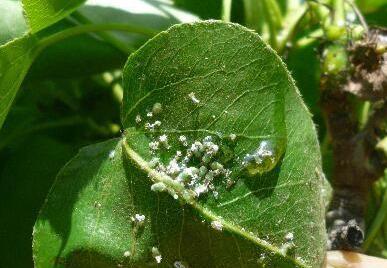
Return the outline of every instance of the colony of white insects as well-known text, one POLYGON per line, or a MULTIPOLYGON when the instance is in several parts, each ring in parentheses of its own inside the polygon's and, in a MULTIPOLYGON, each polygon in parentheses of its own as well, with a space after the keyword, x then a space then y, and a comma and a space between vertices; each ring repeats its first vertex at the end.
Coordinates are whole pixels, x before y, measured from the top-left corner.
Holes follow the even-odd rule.
MULTIPOLYGON (((230 180, 231 171, 224 167, 224 163, 221 163, 218 157, 221 149, 212 136, 207 136, 200 140, 196 140, 191 143, 188 142, 188 138, 184 135, 179 135, 178 140, 181 146, 181 150, 177 150, 168 163, 163 163, 158 156, 161 150, 168 150, 171 148, 168 135, 164 134, 154 137, 149 143, 149 150, 153 156, 148 165, 160 173, 168 176, 188 189, 197 197, 205 193, 211 192, 216 199, 218 195, 214 185, 215 180, 221 177, 230 180)), ((151 133, 157 132, 162 123, 158 120, 144 123, 144 128, 151 133)), ((153 105, 152 111, 148 111, 145 115, 150 119, 162 112, 162 106, 159 102, 153 105)), ((168 189, 161 181, 152 185, 151 189, 154 191, 164 191, 168 189)), ((200 102, 193 93, 189 93, 189 97, 195 105, 200 102)), ((135 120, 138 125, 143 121, 140 115, 137 115, 135 120)), ((179 198, 176 194, 172 193, 173 198, 179 198)), ((235 140, 236 136, 234 133, 232 140, 235 140)))
POLYGON ((221 231, 223 230, 223 226, 222 222, 218 220, 215 220, 211 222, 211 227, 215 229, 216 230, 221 231))
POLYGON ((141 226, 144 222, 146 217, 144 216, 146 215, 136 214, 134 215, 136 216, 131 217, 132 222, 136 225, 141 226))
MULTIPOLYGON (((214 198, 218 198, 218 192, 214 184, 222 177, 222 183, 228 186, 234 183, 231 177, 232 171, 224 166, 226 165, 221 160, 222 148, 219 144, 217 138, 209 135, 199 140, 194 140, 190 142, 188 137, 184 135, 180 135, 177 140, 180 145, 181 149, 175 151, 174 155, 165 164, 158 156, 161 152, 169 151, 171 147, 168 134, 154 135, 160 132, 161 120, 151 120, 163 111, 162 103, 155 103, 150 111, 147 111, 145 118, 153 122, 145 122, 140 114, 135 117, 136 124, 139 125, 144 122, 143 126, 147 132, 151 134, 152 139, 149 143, 149 148, 152 158, 149 162, 149 166, 161 174, 166 175, 183 186, 192 193, 195 198, 207 193, 212 193, 214 198)), ((266 141, 262 141, 257 149, 250 153, 245 155, 239 164, 252 175, 270 170, 275 166, 276 160, 271 142, 266 141)), ((151 187, 151 191, 161 192, 166 191, 170 193, 175 199, 179 198, 175 191, 169 188, 162 182, 156 182, 151 187)), ((138 226, 141 226, 145 219, 144 215, 137 214, 132 218, 132 222, 138 226)), ((161 263, 162 257, 157 247, 152 247, 151 252, 157 263, 161 263)), ((223 231, 223 223, 219 220, 215 220, 211 222, 211 227, 219 231, 223 231)), ((201 102, 192 91, 188 96, 192 103, 196 105, 201 102)), ((287 252, 288 244, 292 244, 292 238, 289 234, 286 239, 287 240, 286 247, 282 250, 287 252)), ((232 133, 228 136, 228 140, 232 142, 236 141, 237 135, 232 133)), ((181 262, 176 261, 173 266, 180 268, 185 268, 181 262)))
MULTIPOLYGON (((145 130, 152 134, 152 139, 149 143, 149 149, 153 157, 149 162, 150 167, 162 174, 166 175, 182 185, 193 193, 196 198, 203 194, 211 192, 215 198, 219 197, 214 184, 219 178, 223 178, 221 182, 231 185, 233 182, 231 178, 232 171, 224 166, 220 157, 222 148, 214 136, 206 136, 200 140, 189 141, 188 137, 181 135, 177 138, 182 148, 176 151, 174 155, 167 163, 163 163, 157 155, 163 150, 171 150, 168 134, 162 134, 158 136, 153 135, 160 129, 162 122, 156 119, 149 122, 153 118, 161 113, 163 108, 161 103, 155 103, 150 111, 146 111, 146 117, 149 121, 144 122, 144 126, 145 130)), ((244 168, 253 176, 257 173, 261 173, 275 165, 275 158, 273 149, 269 141, 263 141, 256 150, 250 154, 246 154, 243 160, 240 164, 244 168)), ((152 186, 152 190, 157 191, 163 191, 168 190, 166 186, 159 182, 152 186)), ((192 91, 188 97, 195 106, 201 102, 192 91)), ((232 133, 227 137, 230 141, 235 142, 238 136, 232 133)), ((141 115, 137 115, 134 121, 139 125, 143 120, 141 115)), ((177 194, 170 191, 171 195, 177 199, 177 194)))
MULTIPOLYGON (((206 136, 201 140, 197 140, 189 145, 185 136, 181 135, 179 138, 184 151, 177 150, 174 155, 167 164, 162 163, 157 156, 158 149, 170 149, 167 135, 163 134, 156 140, 149 142, 149 149, 154 156, 149 163, 150 166, 160 173, 167 175, 188 189, 192 190, 196 197, 208 192, 212 192, 215 198, 218 196, 218 192, 215 190, 214 181, 218 178, 222 177, 230 180, 231 171, 228 169, 221 163, 216 158, 220 152, 220 148, 213 140, 212 136, 206 136)), ((159 183, 152 187, 153 190, 162 190, 165 188, 159 183)))

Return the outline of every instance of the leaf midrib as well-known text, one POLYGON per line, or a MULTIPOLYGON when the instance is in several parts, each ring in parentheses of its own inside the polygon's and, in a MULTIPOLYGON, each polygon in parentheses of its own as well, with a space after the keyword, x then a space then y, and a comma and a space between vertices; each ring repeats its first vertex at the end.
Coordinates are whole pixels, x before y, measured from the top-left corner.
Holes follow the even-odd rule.
MULTIPOLYGON (((179 197, 183 201, 188 204, 206 219, 210 222, 221 219, 212 212, 200 204, 190 195, 190 197, 183 193, 186 189, 180 184, 176 182, 170 177, 153 170, 145 160, 136 152, 130 147, 125 138, 123 138, 122 145, 125 153, 135 166, 145 173, 152 183, 162 182, 166 185, 168 189, 173 190, 179 197)), ((259 247, 271 252, 280 257, 291 261, 296 267, 307 268, 308 266, 298 260, 282 254, 279 248, 271 244, 244 230, 235 224, 222 220, 223 229, 226 230, 232 234, 235 234, 246 239, 259 247)))

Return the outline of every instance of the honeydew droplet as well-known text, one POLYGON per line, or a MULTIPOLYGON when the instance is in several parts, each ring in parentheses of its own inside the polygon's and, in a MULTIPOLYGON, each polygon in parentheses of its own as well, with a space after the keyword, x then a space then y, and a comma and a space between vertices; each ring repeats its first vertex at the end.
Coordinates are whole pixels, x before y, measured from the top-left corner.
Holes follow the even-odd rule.
POLYGON ((257 149, 250 153, 246 154, 243 160, 242 164, 250 175, 262 174, 270 171, 276 166, 280 159, 284 150, 281 150, 280 145, 270 141, 264 139, 259 145, 257 149))

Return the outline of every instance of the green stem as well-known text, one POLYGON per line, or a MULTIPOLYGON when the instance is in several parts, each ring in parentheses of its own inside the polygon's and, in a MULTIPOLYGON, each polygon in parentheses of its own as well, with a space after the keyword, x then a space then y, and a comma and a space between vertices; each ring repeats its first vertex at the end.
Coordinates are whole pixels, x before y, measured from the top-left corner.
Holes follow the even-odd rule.
POLYGON ((223 0, 222 9, 222 20, 226 22, 230 22, 231 20, 232 1, 233 0, 223 0))
MULTIPOLYGON (((99 33, 95 33, 104 40, 108 42, 115 47, 121 51, 125 54, 129 54, 134 51, 135 51, 135 48, 123 42, 117 38, 112 34, 107 32, 97 32, 99 33)), ((93 22, 87 18, 87 17, 80 13, 81 12, 76 11, 71 15, 75 20, 81 24, 93 24, 93 22)))
POLYGON ((363 245, 364 252, 365 251, 367 251, 378 233, 387 215, 387 190, 385 190, 381 206, 380 207, 376 216, 373 221, 369 230, 368 235, 363 245))
POLYGON ((372 104, 368 101, 367 101, 365 102, 364 102, 361 108, 361 112, 359 118, 359 128, 362 129, 364 128, 367 122, 369 116, 371 105, 372 104))
POLYGON ((262 34, 262 29, 264 22, 264 15, 261 0, 244 0, 244 6, 245 18, 246 26, 257 31, 257 33, 262 34))
POLYGON ((281 33, 281 34, 278 39, 278 52, 281 53, 283 49, 284 49, 286 45, 293 37, 300 22, 306 13, 307 9, 305 4, 298 6, 297 7, 297 8, 293 10, 293 9, 289 11, 285 19, 284 28, 281 33))
POLYGON ((279 9, 278 4, 272 0, 262 0, 264 15, 265 13, 265 19, 267 23, 269 30, 269 37, 270 43, 273 48, 273 49, 277 50, 278 46, 277 45, 277 39, 278 29, 281 24, 282 20, 282 16, 279 9))
POLYGON ((296 41, 295 46, 296 48, 300 48, 308 46, 317 41, 317 40, 322 38, 324 34, 322 29, 321 28, 314 30, 314 31, 306 36, 302 37, 296 41))
POLYGON ((325 134, 320 147, 321 153, 322 156, 326 156, 328 152, 330 144, 330 138, 328 134, 327 133, 325 134))
POLYGON ((333 12, 334 13, 333 20, 332 24, 336 26, 343 27, 345 26, 345 15, 344 4, 344 0, 332 0, 333 12))
POLYGON ((327 19, 330 13, 330 11, 324 3, 319 3, 321 2, 317 1, 308 0, 307 3, 308 4, 310 13, 316 17, 318 17, 317 18, 322 26, 323 27, 325 27, 328 20, 327 19))
POLYGON ((74 36, 92 32, 113 31, 111 30, 119 31, 123 31, 133 33, 143 34, 151 37, 158 33, 148 28, 142 28, 137 26, 118 24, 91 24, 89 25, 83 25, 70 28, 54 34, 48 37, 39 40, 39 53, 43 49, 53 44, 66 39, 74 36))

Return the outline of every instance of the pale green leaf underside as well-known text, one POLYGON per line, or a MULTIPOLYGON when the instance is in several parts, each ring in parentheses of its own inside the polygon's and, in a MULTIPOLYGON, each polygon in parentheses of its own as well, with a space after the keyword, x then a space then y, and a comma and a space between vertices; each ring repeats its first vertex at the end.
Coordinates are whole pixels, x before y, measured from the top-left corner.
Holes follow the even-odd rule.
POLYGON ((23 13, 21 2, 12 0, 2 0, 0 3, 0 45, 4 44, 9 41, 13 39, 21 36, 28 31, 25 19, 23 13))
POLYGON ((129 59, 124 71, 124 84, 125 90, 122 119, 127 132, 125 141, 112 141, 86 148, 61 171, 35 226, 34 245, 36 267, 46 267, 56 261, 59 266, 108 267, 118 265, 141 267, 156 265, 150 250, 154 246, 158 247, 163 258, 160 266, 171 267, 175 261, 183 261, 191 267, 258 267, 260 257, 268 267, 320 267, 324 256, 325 240, 324 207, 321 197, 322 182, 317 173, 321 170, 318 144, 312 121, 299 96, 294 84, 280 59, 255 34, 240 26, 215 22, 203 22, 176 26, 152 39, 129 59), (184 133, 190 142, 208 135, 222 138, 234 133, 237 137, 233 148, 235 157, 244 155, 265 139, 278 144, 278 154, 285 153, 275 168, 269 172, 251 177, 245 174, 235 160, 230 161, 236 183, 230 190, 220 185, 217 189, 220 197, 216 198, 211 194, 194 199, 184 195, 184 187, 150 168, 148 162, 151 158, 147 144, 163 133, 168 135, 171 147, 159 156, 167 161, 179 147, 176 137, 184 133), (166 193, 158 194, 150 191, 151 183, 163 181, 178 194, 179 202, 166 193), (280 252, 285 236, 290 233, 294 235, 295 253, 287 256, 280 252), (142 231, 136 232, 130 218, 138 213, 146 216, 142 231), (156 118, 147 118, 146 114, 156 102, 162 104, 163 110, 156 118), (161 120, 161 127, 154 133, 144 129, 144 122, 151 122, 161 120), (220 218, 225 229, 221 232, 211 229, 209 222, 220 218), (201 102, 195 104, 188 96, 192 91, 201 102), (134 123, 137 115, 143 117, 140 124, 134 123))
POLYGON ((25 15, 28 21, 29 27, 31 32, 35 33, 55 23, 64 18, 72 12, 82 4, 86 0, 22 0, 25 15))

